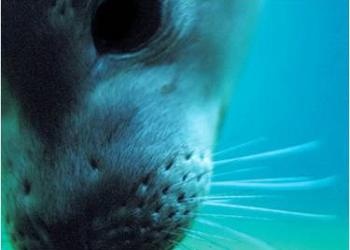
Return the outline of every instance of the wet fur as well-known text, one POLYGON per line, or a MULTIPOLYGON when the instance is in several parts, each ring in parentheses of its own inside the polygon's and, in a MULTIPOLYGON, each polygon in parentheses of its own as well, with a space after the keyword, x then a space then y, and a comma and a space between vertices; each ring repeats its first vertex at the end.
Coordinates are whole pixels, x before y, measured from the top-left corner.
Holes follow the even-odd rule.
POLYGON ((169 249, 184 235, 179 226, 188 227, 198 202, 183 202, 183 195, 188 196, 204 194, 208 188, 211 165, 211 148, 215 140, 221 110, 225 107, 232 80, 237 74, 245 46, 245 36, 255 4, 243 1, 163 1, 163 27, 146 48, 134 53, 123 54, 113 53, 100 55, 96 50, 90 34, 91 18, 99 1, 41 1, 25 2, 5 0, 3 4, 3 72, 5 79, 7 101, 3 117, 2 139, 5 190, 3 197, 6 207, 7 227, 15 246, 33 249, 169 249), (144 228, 145 238, 133 238, 136 231, 140 234, 144 228), (155 213, 161 217, 159 221, 153 219, 155 213), (107 233, 116 234, 110 238, 104 238, 107 233), (128 235, 126 240, 121 236, 123 231, 128 235), (128 214, 132 221, 123 221, 128 214), (147 217, 145 226, 141 218, 147 217))

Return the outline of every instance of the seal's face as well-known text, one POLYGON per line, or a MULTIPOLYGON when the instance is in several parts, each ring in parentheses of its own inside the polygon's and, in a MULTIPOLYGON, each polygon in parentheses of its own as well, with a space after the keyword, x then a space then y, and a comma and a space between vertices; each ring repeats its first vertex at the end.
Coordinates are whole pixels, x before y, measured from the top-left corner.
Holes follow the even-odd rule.
POLYGON ((6 79, 3 116, 4 180, 7 228, 17 249, 81 249, 92 250, 115 249, 170 249, 179 241, 194 215, 198 199, 208 188, 211 169, 210 155, 227 89, 227 70, 234 72, 239 61, 249 11, 253 5, 252 1, 240 0, 60 0, 19 1, 5 0, 3 4, 3 73, 6 79), (228 54, 232 54, 235 60, 228 60, 228 54))

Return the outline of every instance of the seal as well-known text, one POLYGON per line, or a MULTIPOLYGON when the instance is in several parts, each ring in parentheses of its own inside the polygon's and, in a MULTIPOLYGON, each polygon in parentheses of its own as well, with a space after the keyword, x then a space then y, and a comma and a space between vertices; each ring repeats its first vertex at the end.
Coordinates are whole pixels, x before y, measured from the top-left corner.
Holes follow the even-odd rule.
POLYGON ((15 249, 55 250, 172 249, 184 237, 184 228, 190 227, 199 200, 195 198, 205 194, 210 186, 211 152, 232 84, 238 74, 244 53, 250 25, 256 13, 257 1, 233 0, 48 0, 29 1, 3 0, 2 25, 3 92, 2 127, 3 201, 7 230, 15 249))

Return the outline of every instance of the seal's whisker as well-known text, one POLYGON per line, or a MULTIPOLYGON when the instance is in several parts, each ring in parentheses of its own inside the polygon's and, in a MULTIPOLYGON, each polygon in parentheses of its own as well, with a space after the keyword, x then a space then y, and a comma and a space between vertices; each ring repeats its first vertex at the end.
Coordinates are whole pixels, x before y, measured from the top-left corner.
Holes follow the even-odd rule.
POLYGON ((200 238, 200 237, 190 233, 187 233, 186 236, 187 237, 190 239, 192 239, 198 241, 205 242, 211 245, 213 244, 210 242, 205 238, 203 239, 204 238, 200 238))
POLYGON ((258 138, 248 141, 244 143, 239 144, 228 148, 217 152, 215 152, 211 155, 214 157, 224 154, 229 153, 231 153, 237 150, 245 148, 249 146, 255 145, 266 140, 267 139, 263 137, 259 137, 261 138, 258 138))
POLYGON ((321 214, 292 211, 279 209, 269 208, 264 207, 252 206, 233 204, 229 204, 214 202, 204 202, 203 204, 207 206, 211 206, 225 208, 242 210, 258 212, 269 213, 276 215, 282 215, 300 217, 311 219, 324 220, 333 220, 337 217, 335 215, 327 214, 321 214))
POLYGON ((212 177, 212 181, 213 180, 218 177, 229 176, 233 174, 242 173, 247 172, 260 170, 268 168, 266 167, 252 167, 250 168, 240 168, 232 171, 216 174, 215 173, 212 177))
POLYGON ((287 191, 292 190, 294 191, 299 190, 306 190, 323 188, 328 187, 335 183, 336 177, 334 176, 327 177, 313 180, 302 180, 301 177, 299 182, 296 178, 294 182, 293 179, 294 178, 288 179, 292 181, 283 182, 283 178, 278 178, 273 181, 265 179, 257 180, 235 181, 222 181, 212 182, 211 185, 213 187, 231 187, 243 189, 248 189, 271 190, 287 191))
POLYGON ((198 200, 202 201, 215 200, 220 200, 225 199, 229 200, 244 199, 255 199, 271 197, 272 196, 262 195, 214 195, 210 196, 193 197, 189 198, 183 200, 185 201, 198 200))
MULTIPOLYGON (((212 243, 206 238, 205 238, 198 236, 191 232, 187 232, 186 236, 195 240, 204 241, 210 244, 214 244, 212 243)), ((175 233, 168 231, 164 231, 164 232, 174 236, 178 237, 181 236, 177 233, 175 233)), ((185 228, 181 227, 180 228, 183 232, 185 228)))
POLYGON ((185 245, 183 242, 179 241, 171 240, 169 240, 167 241, 177 246, 179 246, 184 249, 187 250, 192 250, 192 249, 185 245))
POLYGON ((232 235, 249 243, 250 244, 255 246, 255 249, 268 250, 274 250, 274 248, 265 242, 259 239, 245 233, 236 230, 231 228, 214 222, 209 220, 203 219, 197 219, 196 221, 207 226, 209 226, 228 232, 232 235))
POLYGON ((297 176, 299 177, 287 177, 269 178, 251 179, 246 179, 230 180, 235 182, 254 183, 284 183, 293 182, 310 181, 311 179, 311 177, 301 176, 297 176))
POLYGON ((230 250, 229 248, 220 244, 215 241, 212 241, 211 238, 214 238, 219 240, 220 241, 226 241, 229 239, 215 235, 196 230, 190 229, 182 228, 180 228, 188 234, 186 235, 191 235, 198 238, 203 241, 207 242, 212 245, 221 249, 225 249, 230 250))
POLYGON ((215 166, 224 165, 228 164, 233 163, 245 162, 253 160, 261 160, 265 159, 270 158, 287 155, 291 154, 295 154, 303 152, 314 149, 315 148, 319 145, 318 141, 312 141, 306 143, 288 147, 259 153, 244 156, 240 156, 223 160, 219 160, 213 162, 215 166))
POLYGON ((241 215, 223 214, 205 213, 196 213, 193 215, 196 215, 202 217, 210 217, 223 218, 238 219, 249 220, 270 221, 273 219, 264 217, 246 216, 241 215))
POLYGON ((222 250, 220 249, 226 250, 230 250, 226 247, 224 247, 220 245, 214 241, 209 240, 206 238, 196 235, 190 234, 192 233, 187 233, 187 235, 188 237, 198 241, 200 241, 208 244, 212 247, 210 248, 215 247, 214 249, 217 249, 222 250))
POLYGON ((182 230, 186 232, 191 234, 192 232, 192 234, 204 236, 218 239, 223 240, 227 240, 226 238, 216 235, 214 235, 207 233, 192 229, 188 229, 183 227, 181 227, 182 230))
POLYGON ((199 177, 205 176, 206 175, 212 173, 212 170, 208 170, 206 171, 205 171, 201 173, 197 174, 194 176, 184 181, 180 181, 176 183, 171 186, 173 188, 179 186, 177 185, 182 185, 190 182, 199 177))

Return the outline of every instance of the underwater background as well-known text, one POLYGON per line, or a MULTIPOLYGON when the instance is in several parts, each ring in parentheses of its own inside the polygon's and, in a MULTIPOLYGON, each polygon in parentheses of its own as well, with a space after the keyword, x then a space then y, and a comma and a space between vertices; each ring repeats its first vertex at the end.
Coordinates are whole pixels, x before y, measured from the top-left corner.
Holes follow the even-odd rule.
MULTIPOLYGON (((230 163, 215 166, 213 183, 232 181, 232 186, 212 186, 210 195, 221 199, 206 202, 198 212, 198 219, 188 231, 188 236, 176 249, 226 249, 249 250, 270 249, 293 250, 348 250, 348 58, 348 0, 265 0, 263 6, 245 65, 239 83, 235 86, 229 110, 215 151, 218 152, 234 146, 233 150, 219 154, 214 154, 214 161, 231 158, 239 159, 230 163)), ((11 249, 3 233, 2 249, 7 250, 11 249)))
POLYGON ((236 158, 232 163, 215 166, 213 183, 231 182, 232 186, 224 187, 213 186, 209 198, 222 197, 221 201, 208 201, 198 212, 199 218, 185 240, 177 249, 234 249, 241 250, 270 249, 293 250, 348 250, 348 54, 348 0, 265 0, 251 46, 239 83, 235 86, 226 120, 215 151, 221 151, 236 145, 232 151, 225 154, 213 155, 216 161, 229 158, 236 158), (315 216, 284 212, 294 211, 335 216, 315 216), (286 179, 269 179, 282 177, 301 177, 286 179), (315 181, 303 181, 304 177, 315 181), (239 157, 253 154, 253 157, 239 157), (228 199, 229 195, 237 198, 228 199))

